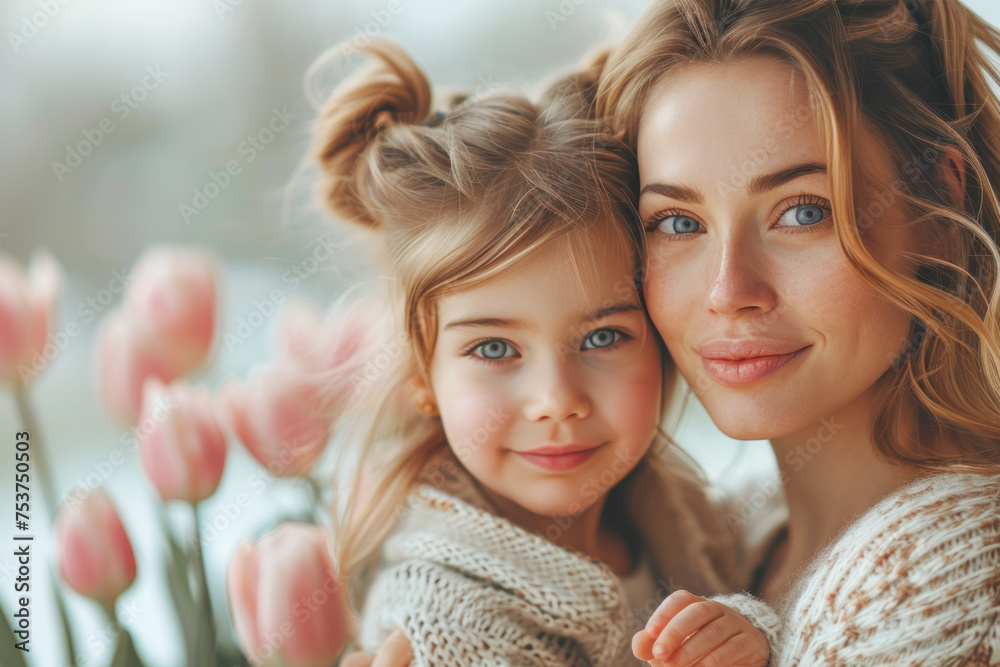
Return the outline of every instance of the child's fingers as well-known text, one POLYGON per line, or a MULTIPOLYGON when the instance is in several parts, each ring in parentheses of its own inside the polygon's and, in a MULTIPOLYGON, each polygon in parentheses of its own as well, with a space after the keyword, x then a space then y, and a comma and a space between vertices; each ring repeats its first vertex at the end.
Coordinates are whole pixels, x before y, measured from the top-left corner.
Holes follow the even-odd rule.
POLYGON ((374 659, 374 655, 366 652, 354 652, 345 656, 341 664, 344 667, 370 667, 374 659))
POLYGON ((633 637, 632 642, 632 649, 634 656, 640 660, 649 661, 653 659, 653 655, 652 650, 656 637, 651 635, 644 629, 637 632, 633 637))
MULTIPOLYGON (((747 633, 740 633, 728 639, 725 643, 693 662, 680 662, 679 665, 735 665, 741 667, 764 667, 767 663, 769 656, 769 651, 765 647, 758 645, 747 633)), ((672 658, 669 663, 663 663, 668 667, 674 667, 675 663, 672 658)))
POLYGON ((413 657, 410 642, 402 631, 396 629, 389 634, 380 647, 371 667, 405 667, 409 664, 413 657))
POLYGON ((655 637, 659 636, 668 623, 683 609, 693 603, 705 599, 694 595, 684 590, 678 590, 671 594, 661 602, 659 606, 650 617, 645 627, 646 632, 655 637))
POLYGON ((656 658, 663 659, 671 657, 672 653, 678 649, 686 638, 724 615, 726 609, 722 604, 704 600, 699 600, 690 604, 680 611, 667 625, 654 643, 653 654, 656 658))
MULTIPOLYGON (((686 667, 697 664, 700 660, 712 655, 714 651, 728 645, 729 640, 740 634, 742 628, 733 623, 733 619, 725 616, 721 616, 701 627, 685 640, 682 645, 669 655, 669 660, 665 663, 671 667, 686 667)), ((732 650, 738 647, 734 644, 726 650, 732 650)), ((708 659, 707 664, 717 664, 708 659)), ((730 662, 722 662, 718 664, 730 664, 730 662)))

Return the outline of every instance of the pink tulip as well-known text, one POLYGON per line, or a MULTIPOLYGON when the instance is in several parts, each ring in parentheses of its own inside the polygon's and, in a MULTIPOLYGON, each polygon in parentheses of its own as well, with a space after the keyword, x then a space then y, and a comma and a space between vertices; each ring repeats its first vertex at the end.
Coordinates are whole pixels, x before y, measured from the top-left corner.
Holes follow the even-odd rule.
POLYGON ((137 422, 142 404, 142 393, 145 380, 152 376, 167 384, 180 376, 181 372, 155 330, 150 325, 124 310, 116 309, 108 314, 102 323, 96 337, 96 375, 98 392, 106 408, 115 419, 123 424, 130 425, 137 422))
POLYGON ((274 475, 286 477, 306 475, 324 450, 331 435, 333 415, 333 408, 330 397, 316 380, 295 363, 287 362, 255 374, 244 387, 230 381, 219 393, 219 408, 249 452, 274 475))
POLYGON ((279 338, 283 350, 288 357, 302 361, 308 367, 328 371, 339 369, 348 371, 345 375, 362 370, 363 364, 379 344, 378 334, 381 329, 379 319, 385 315, 382 303, 365 301, 330 310, 325 318, 321 318, 317 308, 310 302, 301 299, 290 302, 283 310, 278 324, 279 338))
POLYGON ((63 505, 56 518, 56 532, 58 544, 58 564, 60 575, 68 585, 82 595, 112 606, 119 595, 131 585, 136 576, 136 563, 131 544, 113 504, 103 490, 99 489, 88 494, 81 500, 75 500, 63 505))
POLYGON ((143 395, 143 406, 140 419, 139 454, 143 469, 163 500, 183 500, 194 504, 212 495, 218 487, 223 471, 226 455, 226 440, 215 419, 211 395, 203 388, 194 388, 180 380, 167 386, 154 377, 146 379, 143 395))
POLYGON ((133 270, 133 278, 125 297, 125 308, 141 321, 148 322, 157 333, 164 348, 169 351, 170 364, 181 376, 201 366, 211 351, 215 328, 218 273, 217 261, 205 250, 161 246, 147 251, 137 262, 133 270))
POLYGON ((47 362, 51 355, 46 354, 45 348, 54 325, 56 308, 63 279, 60 267, 51 255, 45 252, 34 255, 26 274, 17 262, 5 255, 0 255, 0 381, 18 384, 27 384, 47 362))
POLYGON ((256 543, 246 542, 235 551, 227 573, 227 594, 231 615, 238 640, 251 663, 258 666, 309 667, 327 667, 332 664, 350 635, 349 614, 340 589, 333 575, 332 563, 325 534, 317 526, 296 522, 283 523, 256 543))

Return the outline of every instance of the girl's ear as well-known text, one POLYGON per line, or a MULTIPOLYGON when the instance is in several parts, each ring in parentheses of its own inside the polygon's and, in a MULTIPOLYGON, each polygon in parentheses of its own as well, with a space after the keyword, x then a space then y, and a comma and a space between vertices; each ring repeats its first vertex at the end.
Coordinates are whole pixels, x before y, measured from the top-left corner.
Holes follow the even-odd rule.
POLYGON ((429 382, 423 374, 417 373, 412 376, 408 382, 413 392, 412 399, 415 406, 419 411, 428 416, 434 416, 439 414, 436 403, 434 399, 434 394, 429 382))

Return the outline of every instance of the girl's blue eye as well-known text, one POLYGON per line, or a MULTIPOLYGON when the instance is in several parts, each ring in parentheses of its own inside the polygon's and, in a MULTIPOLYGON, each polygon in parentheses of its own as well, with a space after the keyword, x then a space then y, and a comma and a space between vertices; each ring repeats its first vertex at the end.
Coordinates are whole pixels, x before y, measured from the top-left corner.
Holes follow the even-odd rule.
POLYGON ((793 206, 783 213, 778 222, 782 226, 811 226, 821 222, 826 218, 828 210, 821 206, 810 204, 793 206))
POLYGON ((514 351, 512 346, 505 342, 500 340, 492 340, 481 343, 473 349, 473 352, 479 351, 478 355, 488 360, 496 360, 513 356, 514 351))
POLYGON ((619 331, 612 329, 598 329, 587 336, 583 342, 583 349, 598 349, 611 347, 621 339, 622 335, 619 331))
POLYGON ((657 226, 660 231, 667 234, 690 234, 698 232, 701 226, 699 222, 693 218, 683 215, 669 215, 661 220, 657 226))

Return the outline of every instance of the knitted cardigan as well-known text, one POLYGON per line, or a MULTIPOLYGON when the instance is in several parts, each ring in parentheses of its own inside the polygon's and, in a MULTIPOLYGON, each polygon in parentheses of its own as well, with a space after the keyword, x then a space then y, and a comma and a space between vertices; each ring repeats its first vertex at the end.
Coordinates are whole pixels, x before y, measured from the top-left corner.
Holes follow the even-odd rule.
POLYGON ((442 665, 585 665, 616 667, 639 663, 632 655, 629 641, 663 597, 678 586, 708 594, 737 590, 740 575, 735 539, 702 487, 675 480, 668 482, 643 465, 629 480, 631 492, 627 506, 651 559, 660 588, 644 609, 631 609, 620 581, 606 565, 524 530, 492 512, 477 484, 449 453, 434 461, 435 481, 415 486, 400 521, 382 547, 381 560, 365 596, 358 639, 363 650, 375 651, 391 629, 402 628, 413 649, 413 666, 442 665))
POLYGON ((716 597, 753 621, 770 639, 773 667, 816 665, 862 667, 887 665, 945 667, 1000 665, 1000 476, 942 474, 923 478, 885 497, 848 527, 806 567, 796 583, 774 608, 744 593, 716 597))

